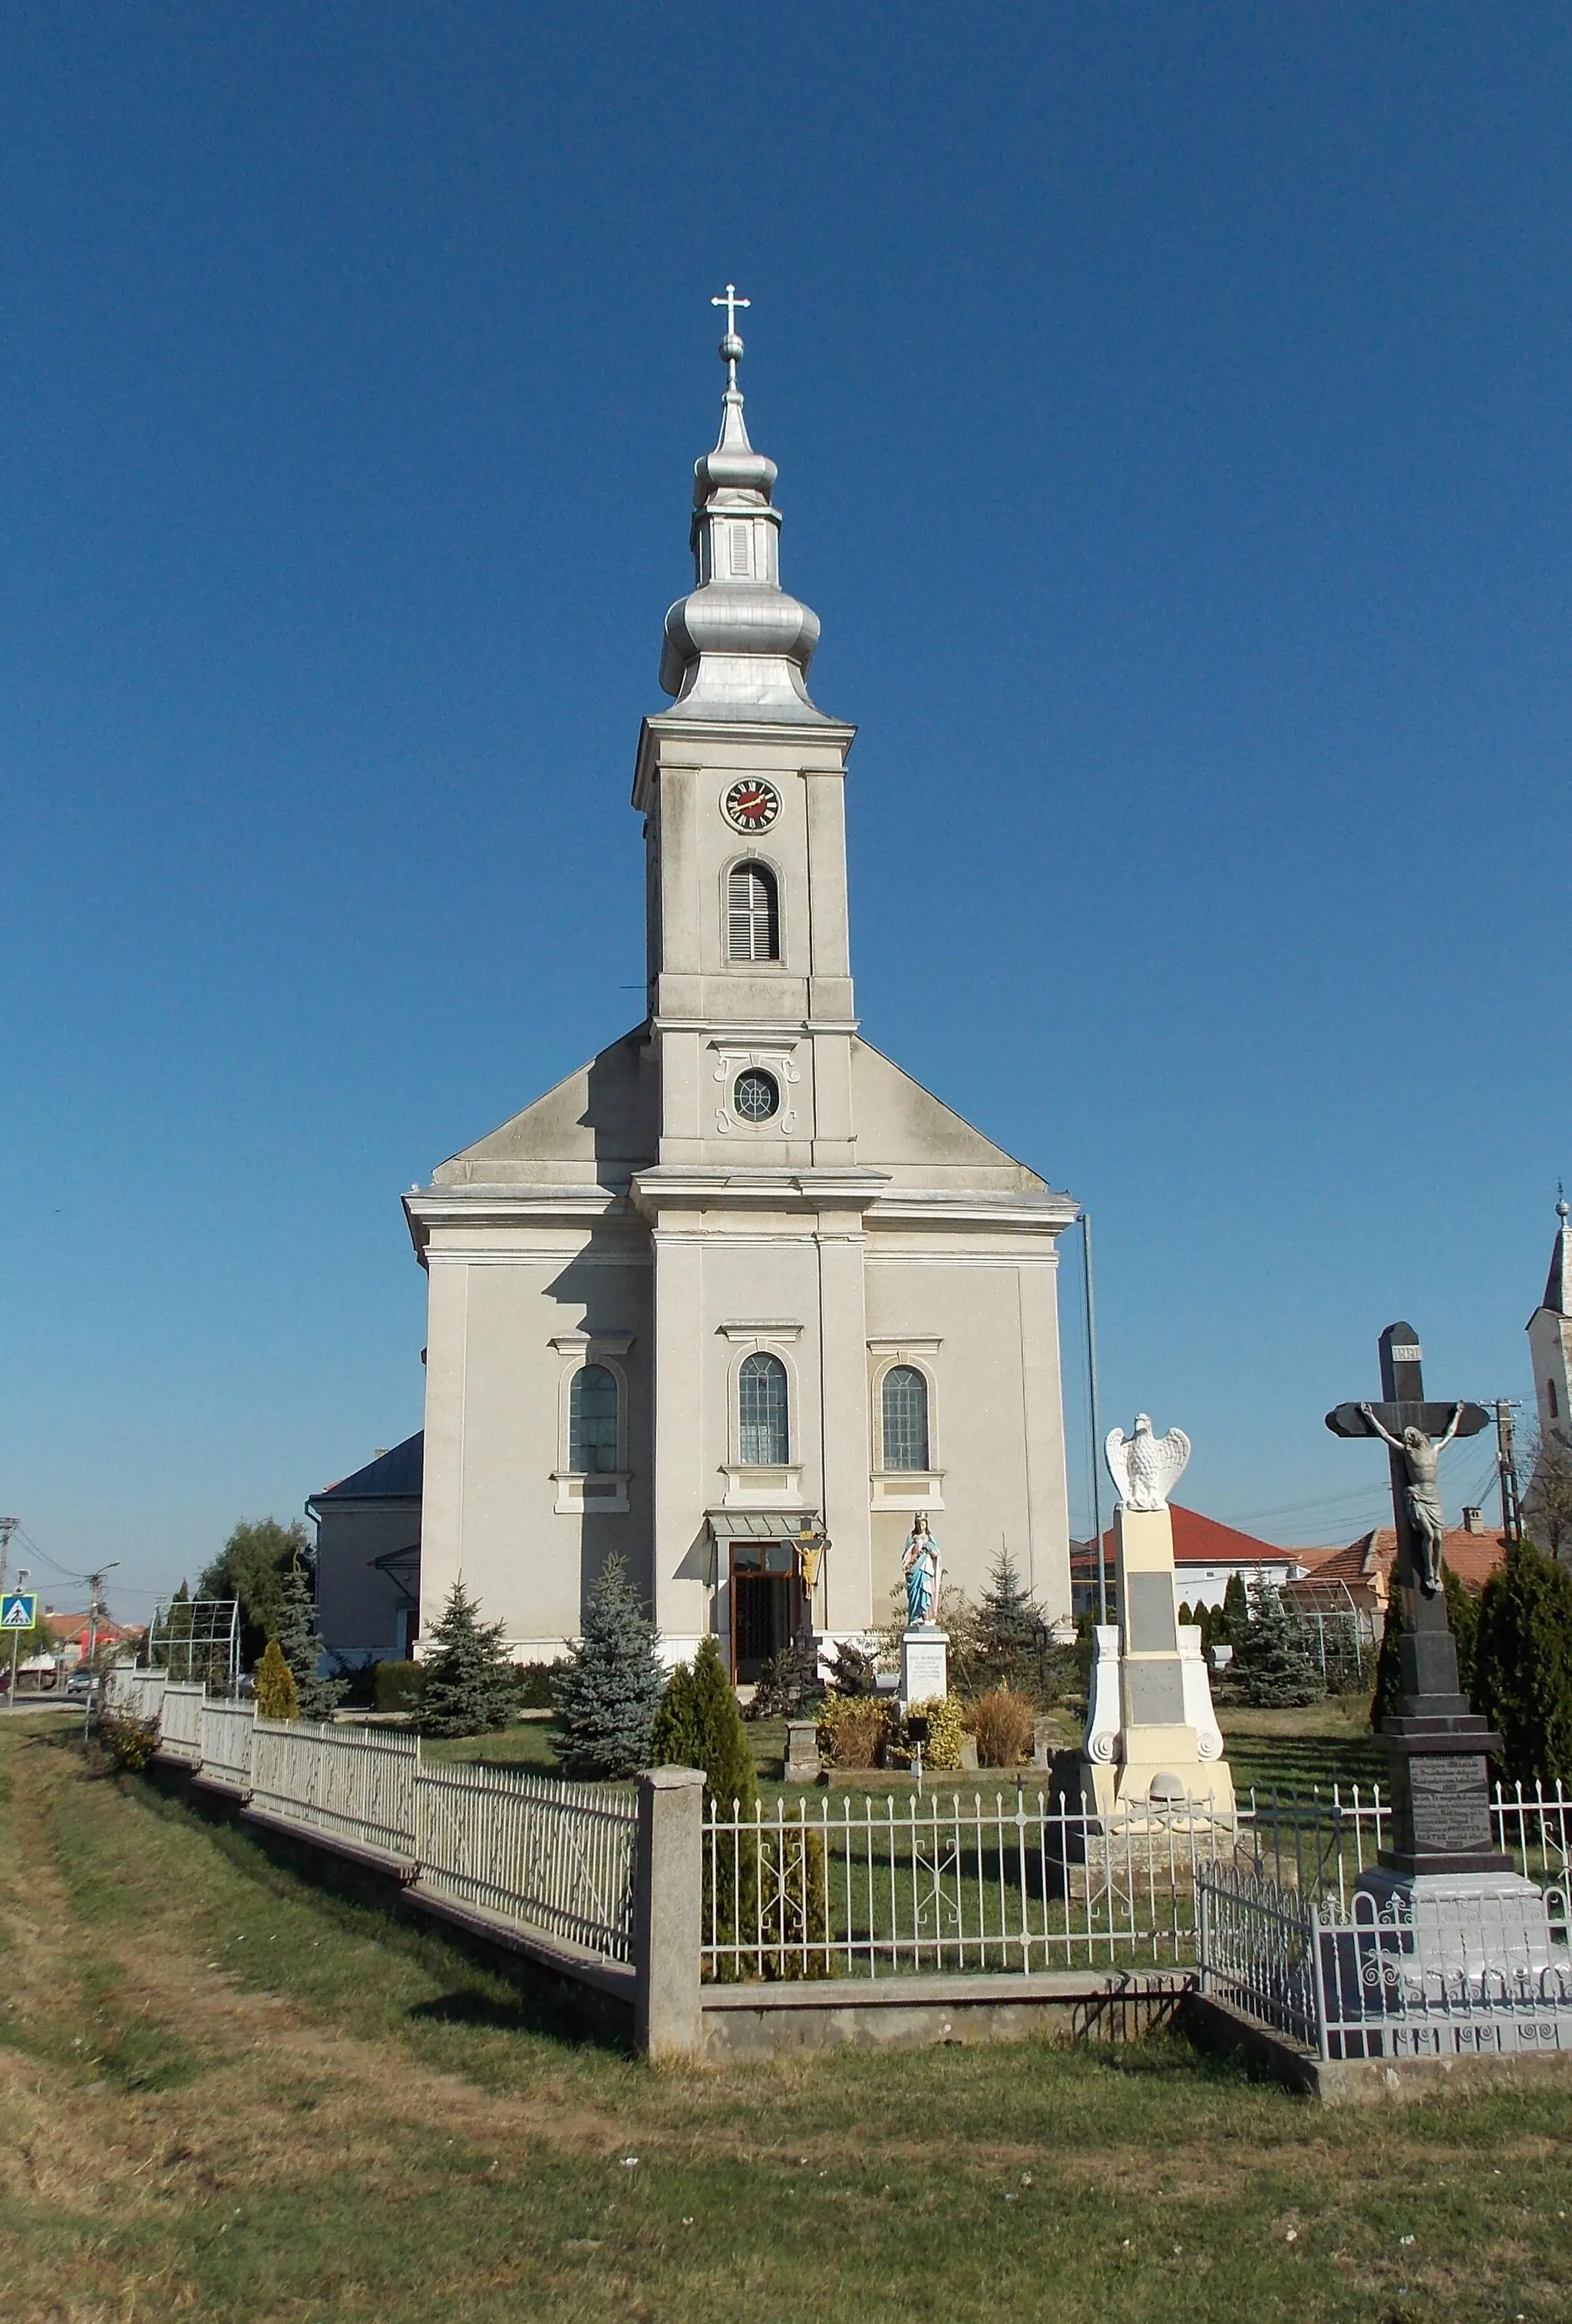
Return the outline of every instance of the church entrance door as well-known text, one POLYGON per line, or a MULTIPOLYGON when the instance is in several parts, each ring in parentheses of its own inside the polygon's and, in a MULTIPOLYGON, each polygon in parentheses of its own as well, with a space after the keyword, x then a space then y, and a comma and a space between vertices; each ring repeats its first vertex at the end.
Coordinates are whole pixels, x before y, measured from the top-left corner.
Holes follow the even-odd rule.
POLYGON ((756 1683, 766 1662, 789 1646, 806 1613, 796 1545, 787 1541, 733 1542, 731 1551, 731 1601, 733 1683, 756 1683))

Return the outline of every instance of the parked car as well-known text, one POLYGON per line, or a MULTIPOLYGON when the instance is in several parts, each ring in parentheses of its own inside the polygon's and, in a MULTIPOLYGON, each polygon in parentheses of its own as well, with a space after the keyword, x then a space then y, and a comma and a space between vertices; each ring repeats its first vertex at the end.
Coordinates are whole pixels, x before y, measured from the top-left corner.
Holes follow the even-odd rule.
POLYGON ((69 1700, 84 1701, 93 1694, 97 1683, 97 1674, 90 1671, 78 1671, 72 1672, 65 1682, 64 1693, 69 1700))

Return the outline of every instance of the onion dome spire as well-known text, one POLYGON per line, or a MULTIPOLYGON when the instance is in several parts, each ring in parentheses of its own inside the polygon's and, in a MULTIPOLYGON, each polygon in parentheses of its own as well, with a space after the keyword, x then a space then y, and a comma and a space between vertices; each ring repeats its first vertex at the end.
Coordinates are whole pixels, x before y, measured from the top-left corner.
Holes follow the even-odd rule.
POLYGON ((727 309, 727 327, 717 350, 727 369, 720 436, 714 449, 695 462, 694 511, 689 537, 695 567, 695 589, 668 610, 659 677, 663 690, 676 697, 676 712, 707 718, 813 721, 822 716, 807 695, 805 676, 821 632, 817 615, 780 587, 778 574, 779 513, 771 500, 778 472, 775 463, 753 449, 748 437, 736 371, 745 348, 736 327, 736 309, 749 305, 731 286, 711 303, 727 309))

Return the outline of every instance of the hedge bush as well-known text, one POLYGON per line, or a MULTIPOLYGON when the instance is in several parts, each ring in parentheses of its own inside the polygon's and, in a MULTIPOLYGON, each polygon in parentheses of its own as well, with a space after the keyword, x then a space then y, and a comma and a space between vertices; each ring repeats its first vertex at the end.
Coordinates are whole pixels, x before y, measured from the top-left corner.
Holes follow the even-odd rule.
POLYGON ((815 1724, 821 1751, 832 1766, 842 1769, 871 1768, 878 1764, 892 1727, 891 1711, 878 1697, 830 1695, 820 1708, 815 1724))
POLYGON ((425 1687, 424 1665, 413 1660, 385 1660, 374 1666, 374 1707, 380 1713, 414 1713, 419 1710, 425 1687))
POLYGON ((924 1766, 935 1771, 959 1770, 966 1733, 966 1707, 959 1698, 951 1695, 910 1703, 906 1716, 896 1728, 894 1741, 896 1749, 915 1759, 915 1748, 909 1732, 911 1718, 926 1719, 930 1733, 923 1747, 924 1766))

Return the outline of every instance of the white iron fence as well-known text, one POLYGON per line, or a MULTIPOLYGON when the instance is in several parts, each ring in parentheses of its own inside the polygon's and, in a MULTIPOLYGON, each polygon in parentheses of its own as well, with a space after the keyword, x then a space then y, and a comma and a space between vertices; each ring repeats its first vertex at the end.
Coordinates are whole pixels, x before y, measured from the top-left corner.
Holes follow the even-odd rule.
POLYGON ((200 1761, 205 1691, 201 1684, 171 1682, 165 1683, 157 1713, 160 1726, 160 1748, 167 1755, 193 1765, 200 1761))
MULTIPOLYGON (((707 1803, 703 1829, 703 1975, 722 1981, 928 1972, 1193 1968, 1202 1960, 1201 1898, 1249 1900, 1249 1940, 1260 1948, 1259 1993, 1266 1999, 1295 1992, 1304 1911, 1312 1901, 1340 1920, 1358 1910, 1355 1889, 1384 1845, 1391 1810, 1375 1787, 1242 1803, 1227 1812, 1194 1800, 1102 1821, 1068 1802, 1016 1785, 1015 1791, 857 1799, 847 1794, 730 1814, 707 1803)), ((1538 1886, 1568 1883, 1572 1797, 1555 1792, 1496 1794, 1494 1814, 1498 1843, 1538 1886)), ((1213 1947, 1244 1946, 1244 1926, 1216 1921, 1213 1947)))
POLYGON ((421 1763, 416 1779, 417 1840, 422 1886, 489 1911, 523 1919, 540 1929, 621 1961, 630 1959, 637 1810, 634 1796, 599 1786, 544 1780, 521 1770, 421 1763))
POLYGON ((105 1708, 109 1714, 141 1720, 157 1720, 167 1680, 163 1672, 139 1670, 118 1665, 112 1667, 106 1675, 105 1689, 105 1708))
POLYGON ((418 1738, 399 1730, 337 1728, 304 1721, 275 1721, 259 1717, 254 1720, 251 1771, 252 1805, 326 1836, 402 1857, 415 1854, 415 1776, 419 1757, 418 1738))
POLYGON ((251 1703, 222 1700, 204 1702, 201 1725, 200 1767, 202 1775, 242 1794, 250 1792, 254 1707, 251 1703))
POLYGON ((1428 1911, 1400 1893, 1384 1898, 1361 1892, 1346 1903, 1299 1895, 1267 1877, 1215 1866, 1200 1875, 1201 1987, 1296 2039, 1328 2061, 1391 2060, 1572 2050, 1572 1969, 1567 1886, 1552 1884, 1540 1897, 1461 1894, 1428 1911))
POLYGON ((161 1718, 160 1752, 205 1775, 283 1823, 412 1863, 423 1887, 621 1961, 631 1959, 637 1806, 630 1792, 552 1780, 508 1767, 425 1762, 418 1738, 402 1729, 261 1720, 250 1702, 205 1699, 202 1688, 166 1682, 162 1674, 115 1672, 107 1707, 122 1715, 161 1718))

